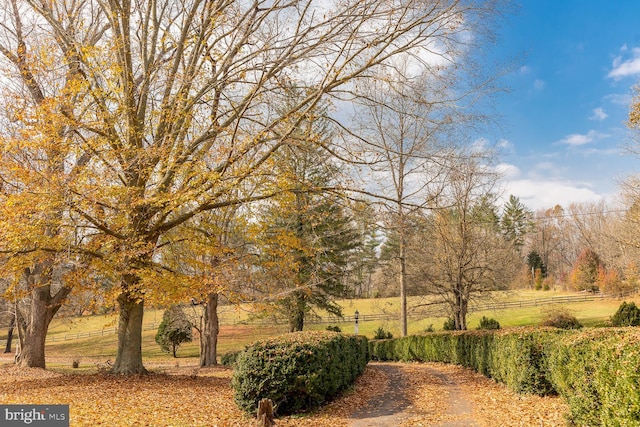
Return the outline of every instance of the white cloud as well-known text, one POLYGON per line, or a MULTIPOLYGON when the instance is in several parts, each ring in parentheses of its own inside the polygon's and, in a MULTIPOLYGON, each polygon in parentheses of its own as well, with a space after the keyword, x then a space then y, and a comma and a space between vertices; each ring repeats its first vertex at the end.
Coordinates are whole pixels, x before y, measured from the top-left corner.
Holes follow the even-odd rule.
POLYGON ((485 151, 489 145, 489 141, 485 138, 481 137, 473 141, 470 145, 471 152, 476 153, 480 153, 485 151))
POLYGON ((512 194, 520 198, 521 202, 534 211, 538 210, 551 208, 556 205, 560 205, 564 207, 568 206, 572 203, 596 202, 602 200, 603 196, 595 192, 586 184, 580 183, 576 183, 566 180, 541 180, 521 179, 511 180, 505 179, 505 194, 512 194))
POLYGON ((592 114, 589 118, 589 120, 592 120, 601 121, 607 118, 608 114, 605 112, 603 108, 599 107, 593 110, 592 114))
POLYGON ((612 70, 608 73, 607 77, 612 78, 615 80, 619 80, 625 77, 634 76, 640 73, 640 48, 634 48, 629 50, 625 44, 620 50, 623 54, 614 58, 612 65, 612 70), (631 53, 631 58, 626 54, 629 52, 631 53))
POLYGON ((501 175, 505 179, 513 179, 518 178, 521 174, 520 169, 514 165, 505 163, 500 163, 495 168, 496 172, 501 175))
POLYGON ((560 140, 559 143, 568 145, 573 146, 579 146, 587 144, 592 142, 604 136, 596 131, 591 129, 587 134, 571 134, 560 140))
POLYGON ((543 90, 545 87, 545 83, 544 81, 540 79, 536 79, 534 82, 534 88, 537 90, 543 90))
POLYGON ((632 98, 631 94, 611 94, 604 97, 604 99, 614 104, 619 105, 627 107, 629 106, 632 100, 632 98))

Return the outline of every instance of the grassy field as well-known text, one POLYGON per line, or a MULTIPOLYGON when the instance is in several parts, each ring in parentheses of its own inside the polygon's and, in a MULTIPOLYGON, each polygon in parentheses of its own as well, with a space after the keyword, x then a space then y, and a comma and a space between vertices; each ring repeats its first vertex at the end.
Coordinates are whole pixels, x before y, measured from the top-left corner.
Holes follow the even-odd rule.
MULTIPOLYGON (((50 328, 47 343, 47 357, 55 364, 68 367, 74 359, 80 361, 80 365, 88 368, 115 358, 117 342, 115 331, 118 315, 104 315, 54 319, 50 328)), ((472 312, 468 317, 468 329, 475 329, 483 316, 497 319, 503 328, 539 324, 549 310, 561 307, 570 311, 586 326, 603 326, 623 301, 618 299, 603 299, 595 301, 556 305, 542 304, 536 306, 472 312)), ((346 300, 340 302, 345 319, 328 323, 307 323, 305 329, 325 329, 328 325, 338 326, 346 333, 354 333, 354 312, 359 311, 359 333, 371 338, 379 327, 396 336, 400 335, 400 323, 398 318, 399 298, 346 300)), ((221 326, 218 350, 219 354, 241 349, 250 342, 286 332, 288 327, 284 324, 274 324, 266 319, 264 324, 252 320, 250 307, 229 307, 220 308, 221 326)), ((182 345, 178 351, 178 359, 174 359, 161 351, 154 339, 157 327, 162 318, 162 310, 147 309, 144 316, 143 355, 146 362, 163 365, 195 362, 199 352, 197 340, 182 345)), ((410 311, 408 328, 409 334, 421 333, 430 327, 440 331, 446 318, 440 312, 430 316, 428 309, 424 307, 410 311)), ((563 292, 515 291, 494 295, 489 302, 532 301, 577 294, 563 292)), ((410 307, 425 304, 424 300, 413 298, 408 302, 410 307)), ((640 302, 640 298, 635 297, 636 303, 640 302)), ((0 334, 0 340, 7 338, 0 334)))

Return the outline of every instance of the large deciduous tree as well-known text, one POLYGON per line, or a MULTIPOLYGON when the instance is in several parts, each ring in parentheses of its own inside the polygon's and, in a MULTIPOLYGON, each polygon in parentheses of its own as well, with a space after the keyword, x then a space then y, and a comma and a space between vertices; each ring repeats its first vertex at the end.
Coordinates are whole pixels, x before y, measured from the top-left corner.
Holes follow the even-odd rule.
POLYGON ((25 173, 15 176, 10 168, 3 180, 14 187, 5 192, 4 211, 20 207, 8 220, 14 232, 2 242, 15 267, 21 263, 41 304, 33 308, 49 320, 67 292, 51 294, 53 265, 64 266, 68 259, 81 264, 83 270, 103 271, 115 282, 119 312, 118 349, 112 372, 126 374, 145 372, 140 348, 144 302, 158 293, 158 278, 167 274, 158 251, 164 235, 204 212, 271 196, 268 189, 248 194, 236 190, 264 169, 269 159, 285 145, 288 137, 323 98, 359 96, 359 90, 377 67, 392 66, 391 57, 434 50, 453 40, 452 35, 493 10, 494 1, 480 2, 403 0, 396 2, 347 0, 328 4, 314 1, 263 1, 166 0, 130 2, 8 0, 4 6, 3 34, 7 67, 3 67, 2 90, 15 108, 5 109, 6 120, 16 132, 4 139, 15 148, 13 157, 23 156, 25 173), (273 107, 284 105, 292 84, 305 95, 284 110, 273 107))
POLYGON ((423 209, 428 209, 441 190, 447 179, 448 168, 458 149, 456 141, 461 141, 471 128, 475 128, 488 117, 479 107, 488 99, 487 95, 497 90, 493 75, 477 63, 483 49, 484 36, 490 35, 497 10, 492 13, 462 13, 460 22, 448 22, 447 39, 439 39, 429 47, 423 46, 425 50, 393 61, 393 66, 383 70, 376 81, 366 86, 366 96, 357 101, 354 129, 360 151, 359 159, 368 165, 366 177, 366 191, 380 203, 383 208, 387 235, 395 240, 393 259, 400 299, 401 336, 407 336, 407 299, 409 284, 407 260, 411 217, 423 209))
POLYGON ((454 322, 456 331, 467 329, 466 317, 472 302, 486 296, 489 291, 506 288, 516 273, 518 255, 511 242, 505 240, 500 230, 493 191, 497 176, 478 158, 472 158, 456 166, 448 186, 439 200, 443 207, 434 211, 425 218, 426 225, 424 234, 415 237, 414 270, 412 274, 417 282, 422 283, 425 294, 435 296, 435 302, 445 303, 454 322), (418 258, 424 262, 418 263, 418 258))
MULTIPOLYGON (((78 131, 71 118, 74 104, 82 104, 82 94, 78 87, 81 75, 78 65, 79 52, 64 39, 36 29, 46 24, 46 18, 34 12, 28 4, 18 0, 2 1, 0 33, 0 62, 2 66, 2 76, 0 104, 2 129, 0 133, 0 230, 1 249, 4 254, 1 264, 3 276, 13 282, 4 294, 15 301, 15 312, 19 343, 15 361, 22 366, 45 368, 45 340, 49 324, 71 291, 73 281, 66 280, 77 264, 79 256, 68 248, 78 243, 74 225, 65 206, 69 186, 92 155, 73 144, 74 133, 78 131)), ((90 34, 98 25, 82 33, 88 50, 96 40, 90 34)), ((64 29, 71 27, 72 22, 64 22, 64 29)))

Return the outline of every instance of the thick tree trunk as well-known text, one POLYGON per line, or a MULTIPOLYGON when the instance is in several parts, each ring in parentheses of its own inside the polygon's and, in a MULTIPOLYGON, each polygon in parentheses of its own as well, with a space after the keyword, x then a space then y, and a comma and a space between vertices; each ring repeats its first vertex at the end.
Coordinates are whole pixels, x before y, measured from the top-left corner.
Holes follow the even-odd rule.
POLYGON ((468 307, 468 302, 465 298, 460 285, 460 288, 456 290, 455 295, 454 320, 456 330, 467 330, 466 318, 468 307))
POLYGON ((217 366, 217 342, 219 330, 219 322, 217 310, 218 304, 218 293, 211 293, 207 295, 207 300, 204 306, 204 312, 203 329, 201 334, 200 365, 202 367, 217 366))
POLYGON ((7 340, 4 353, 11 353, 12 343, 15 325, 16 324, 15 319, 15 315, 14 313, 11 319, 9 327, 8 326, 7 340))
MULTIPOLYGON (((118 340, 118 346, 116 359, 111 371, 112 373, 128 375, 135 374, 146 374, 147 372, 143 365, 142 358, 142 325, 144 309, 143 307, 144 303, 141 297, 132 295, 128 291, 123 291, 117 298, 119 309, 118 340)), ((131 282, 134 278, 123 279, 131 282)))
POLYGON ((65 299, 72 290, 68 287, 62 287, 55 295, 51 296, 51 285, 45 285, 33 289, 31 293, 31 298, 30 311, 27 318, 23 318, 19 311, 16 312, 18 328, 22 327, 23 331, 20 335, 20 351, 16 358, 16 362, 19 366, 26 367, 45 368, 45 343, 46 337, 50 323, 54 316, 60 308, 65 299))

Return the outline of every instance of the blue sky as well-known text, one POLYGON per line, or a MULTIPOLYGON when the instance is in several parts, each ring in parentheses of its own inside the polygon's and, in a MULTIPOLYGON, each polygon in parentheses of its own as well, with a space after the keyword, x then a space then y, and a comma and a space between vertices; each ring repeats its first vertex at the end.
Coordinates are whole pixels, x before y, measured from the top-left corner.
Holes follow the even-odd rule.
POLYGON ((623 145, 629 142, 630 134, 625 125, 633 85, 640 82, 640 1, 550 0, 523 0, 515 15, 509 15, 502 25, 494 52, 499 61, 515 60, 517 65, 513 72, 503 78, 502 83, 511 90, 497 97, 497 108, 502 129, 491 140, 503 147, 501 170, 505 173, 505 192, 514 194, 533 210, 553 207, 556 203, 567 207, 570 203, 613 199, 621 179, 635 170, 640 171, 640 159, 625 154, 623 145))

